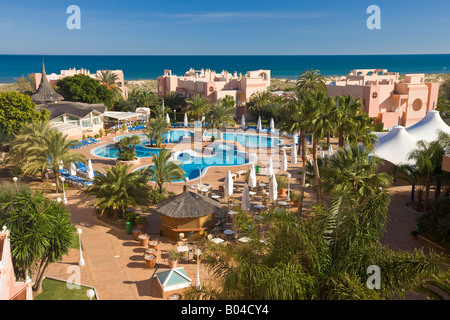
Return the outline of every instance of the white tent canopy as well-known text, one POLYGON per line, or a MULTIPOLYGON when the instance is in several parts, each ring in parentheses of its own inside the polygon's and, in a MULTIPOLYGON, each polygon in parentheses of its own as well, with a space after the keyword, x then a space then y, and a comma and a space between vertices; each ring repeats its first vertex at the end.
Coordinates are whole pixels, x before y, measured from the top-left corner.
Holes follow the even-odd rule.
POLYGON ((258 130, 262 130, 261 116, 260 118, 260 116, 258 117, 257 128, 258 130))
POLYGON ((414 160, 408 160, 409 153, 416 148, 417 139, 410 134, 406 131, 405 127, 401 126, 395 126, 389 133, 379 138, 379 142, 374 146, 373 154, 392 163, 396 165, 403 164, 414 164, 414 160))
POLYGON ((231 175, 231 171, 230 173, 229 169, 225 178, 224 187, 225 195, 229 197, 230 196, 233 194, 233 179, 231 175))
POLYGON ((272 175, 270 180, 269 187, 269 199, 273 201, 277 200, 277 194, 278 196, 277 189, 278 188, 276 179, 275 175, 272 175))
POLYGON ((294 166, 297 162, 297 148, 295 144, 293 144, 291 154, 291 161, 293 165, 294 163, 294 166))
POLYGON ((245 127, 245 116, 246 115, 242 114, 241 121, 241 127, 245 127))
POLYGON ((410 127, 406 128, 406 131, 412 136, 418 140, 424 140, 428 142, 434 141, 438 138, 438 134, 439 130, 441 130, 450 135, 450 127, 444 122, 440 116, 439 111, 435 110, 430 110, 423 119, 418 122, 410 127))
POLYGON ((250 172, 248 182, 249 187, 253 189, 254 188, 256 188, 257 182, 256 177, 256 173, 254 164, 252 164, 250 170, 250 172))

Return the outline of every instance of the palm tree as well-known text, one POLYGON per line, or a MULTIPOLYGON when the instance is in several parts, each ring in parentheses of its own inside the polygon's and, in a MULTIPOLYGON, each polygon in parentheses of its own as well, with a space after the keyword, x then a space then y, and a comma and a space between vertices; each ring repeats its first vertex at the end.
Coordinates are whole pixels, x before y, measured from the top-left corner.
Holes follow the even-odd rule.
POLYGON ((171 91, 163 98, 166 106, 172 110, 177 109, 177 110, 181 107, 179 106, 183 107, 186 103, 184 96, 179 93, 175 92, 176 91, 171 91))
POLYGON ((346 96, 336 96, 336 107, 334 115, 334 119, 336 127, 338 132, 339 138, 339 146, 342 147, 344 146, 344 141, 348 135, 350 135, 355 131, 358 126, 358 114, 361 110, 362 106, 360 99, 355 99, 350 95, 346 96))
POLYGON ((171 154, 170 150, 164 149, 166 148, 161 148, 160 153, 153 156, 153 166, 149 166, 146 172, 148 175, 150 180, 154 181, 158 185, 160 194, 164 193, 163 192, 163 186, 166 181, 170 183, 173 181, 185 179, 184 178, 185 171, 178 165, 172 161, 169 161, 171 154))
POLYGON ((343 148, 338 151, 333 158, 329 159, 326 166, 322 170, 324 191, 330 193, 343 192, 347 190, 354 192, 358 199, 363 200, 378 192, 379 188, 389 188, 392 182, 392 178, 386 173, 376 173, 383 160, 375 156, 369 156, 369 151, 352 144, 347 149, 343 148))
POLYGON ((195 94, 190 100, 186 100, 187 104, 187 108, 186 113, 190 116, 197 118, 197 121, 200 121, 202 115, 206 113, 209 109, 210 107, 210 103, 209 99, 205 98, 199 94, 195 94))
POLYGON ((160 116, 158 116, 155 118, 150 120, 147 126, 144 130, 144 133, 148 138, 152 147, 154 142, 158 148, 160 147, 163 141, 163 137, 170 129, 169 124, 167 123, 165 118, 160 116))
POLYGON ((85 157, 79 153, 74 152, 72 149, 76 144, 77 140, 68 140, 67 135, 55 130, 49 130, 45 136, 38 137, 40 144, 33 145, 28 147, 29 153, 26 158, 26 162, 23 168, 24 173, 29 173, 44 172, 48 169, 50 169, 54 176, 56 187, 56 192, 59 192, 59 174, 60 166, 68 165, 79 162, 86 163, 85 157))
POLYGON ((132 206, 132 207, 145 206, 149 206, 149 196, 151 188, 149 187, 147 176, 141 171, 130 172, 131 165, 118 163, 115 167, 105 167, 106 175, 97 175, 94 177, 93 184, 82 192, 86 197, 93 196, 95 197, 93 201, 95 207, 100 210, 101 214, 108 213, 106 214, 115 215, 119 218, 125 215, 127 207, 132 206))
POLYGON ((298 214, 299 218, 302 215, 306 175, 306 163, 307 159, 306 152, 306 133, 311 127, 311 119, 316 116, 315 109, 307 107, 306 101, 308 94, 297 89, 295 98, 289 100, 285 108, 282 109, 283 115, 278 125, 281 129, 292 133, 296 132, 300 133, 300 147, 298 151, 301 153, 302 165, 302 177, 300 185, 298 214))
POLYGON ((100 70, 97 76, 99 80, 103 86, 104 86, 113 93, 113 96, 115 101, 119 101, 122 97, 122 91, 116 82, 118 80, 118 76, 110 70, 100 70))
POLYGON ((247 105, 248 109, 254 113, 255 114, 261 116, 263 110, 266 105, 270 102, 271 102, 271 95, 269 91, 257 91, 251 95, 249 103, 247 105))
POLYGON ((424 210, 426 211, 428 207, 428 200, 431 187, 434 182, 440 194, 442 171, 442 160, 445 153, 444 147, 450 142, 450 135, 447 134, 441 131, 437 140, 431 142, 427 142, 423 140, 417 141, 417 148, 409 154, 409 160, 415 160, 417 169, 424 178, 425 195, 424 210))
POLYGON ((206 112, 206 119, 213 124, 213 127, 219 131, 220 131, 223 126, 227 123, 234 123, 234 107, 228 105, 221 100, 206 112))
POLYGON ((302 73, 297 80, 296 85, 297 90, 300 90, 304 92, 309 92, 313 91, 325 93, 327 92, 324 75, 320 74, 320 70, 309 69, 302 73))
POLYGON ((136 151, 135 153, 136 146, 141 144, 140 136, 136 135, 131 135, 133 136, 126 136, 119 140, 119 141, 115 143, 115 147, 119 150, 118 160, 127 161, 134 160, 136 157, 136 151))
MULTIPOLYGON (((49 125, 48 121, 39 120, 37 121, 24 124, 21 129, 18 133, 13 134, 11 146, 11 150, 12 158, 15 163, 19 165, 24 165, 28 156, 30 156, 31 148, 33 148, 37 145, 43 145, 43 137, 47 136, 50 131, 57 130, 49 125)), ((42 170, 41 175, 42 179, 47 178, 46 170, 42 170)))
MULTIPOLYGON (((330 204, 323 208, 318 207, 309 219, 302 219, 279 210, 271 210, 262 214, 264 218, 263 222, 267 229, 263 243, 260 233, 248 233, 249 242, 232 246, 220 246, 208 241, 202 260, 213 276, 214 287, 203 283, 201 289, 192 286, 185 291, 187 299, 276 300, 336 300, 383 299, 402 298, 406 292, 416 289, 422 284, 422 280, 448 271, 448 255, 432 253, 427 255, 422 251, 413 252, 392 250, 382 245, 380 240, 387 220, 387 210, 390 199, 388 192, 381 189, 361 203, 353 199, 352 192, 335 195, 330 204), (369 266, 378 266, 382 271, 380 275, 381 287, 377 290, 367 289, 369 266)), ((246 223, 252 223, 252 219, 247 219, 246 223)), ((259 227, 253 223, 254 230, 259 227)))

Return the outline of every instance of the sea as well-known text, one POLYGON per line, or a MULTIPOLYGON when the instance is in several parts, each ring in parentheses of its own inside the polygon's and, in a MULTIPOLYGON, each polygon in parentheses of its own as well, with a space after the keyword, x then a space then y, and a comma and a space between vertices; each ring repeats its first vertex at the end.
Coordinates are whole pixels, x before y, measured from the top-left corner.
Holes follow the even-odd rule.
POLYGON ((170 55, 162 56, 152 55, 146 56, 106 55, 102 56, 78 55, 0 55, 0 83, 11 83, 16 78, 37 72, 41 72, 43 58, 44 60, 47 74, 56 73, 71 68, 79 69, 83 68, 93 72, 98 70, 115 69, 124 70, 125 80, 132 80, 155 79, 163 74, 165 69, 173 70, 171 74, 182 75, 192 67, 196 70, 209 69, 219 72, 225 70, 244 74, 248 71, 262 69, 270 69, 272 78, 281 78, 296 79, 303 72, 308 69, 316 69, 326 76, 342 76, 354 69, 385 69, 402 74, 411 73, 445 73, 450 72, 450 54, 421 54, 399 55, 229 55, 225 56, 215 55, 204 56, 200 55, 178 56, 170 55))

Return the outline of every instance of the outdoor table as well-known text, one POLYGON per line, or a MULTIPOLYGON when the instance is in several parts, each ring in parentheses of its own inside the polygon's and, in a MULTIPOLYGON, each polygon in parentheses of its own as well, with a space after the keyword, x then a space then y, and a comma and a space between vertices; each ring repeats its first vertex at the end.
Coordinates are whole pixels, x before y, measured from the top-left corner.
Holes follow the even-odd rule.
POLYGON ((222 198, 218 195, 213 195, 210 197, 216 200, 220 200, 218 199, 222 198))
POLYGON ((285 201, 278 201, 278 204, 281 206, 286 206, 289 204, 285 201))
POLYGON ((209 190, 205 188, 203 188, 199 190, 204 194, 208 192, 209 190))
POLYGON ((249 195, 251 196, 256 195, 256 192, 252 191, 249 191, 249 195))
POLYGON ((227 235, 227 240, 229 240, 229 236, 235 233, 233 232, 235 231, 233 231, 229 229, 228 230, 224 230, 224 234, 227 235))
POLYGON ((263 188, 267 187, 266 186, 266 184, 264 183, 260 183, 259 186, 263 188))
POLYGON ((239 212, 235 211, 229 211, 228 214, 231 215, 235 215, 239 212))

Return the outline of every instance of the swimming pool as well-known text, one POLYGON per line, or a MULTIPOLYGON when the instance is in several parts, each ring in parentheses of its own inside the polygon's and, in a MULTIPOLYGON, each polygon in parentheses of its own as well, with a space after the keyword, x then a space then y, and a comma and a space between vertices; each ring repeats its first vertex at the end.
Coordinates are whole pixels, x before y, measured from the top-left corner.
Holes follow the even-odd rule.
MULTIPOLYGON (((194 133, 190 131, 186 130, 171 130, 171 131, 163 135, 163 142, 161 142, 165 144, 170 143, 177 143, 181 141, 183 137, 190 137, 194 136, 194 133)), ((142 141, 142 145, 146 145, 150 143, 150 141, 146 135, 144 134, 126 134, 128 135, 123 135, 116 137, 112 140, 117 141, 118 141, 124 138, 124 137, 136 135, 140 137, 142 141)))
MULTIPOLYGON (((248 153, 232 148, 223 148, 219 143, 216 147, 209 150, 205 150, 205 154, 199 154, 191 150, 175 152, 171 159, 180 163, 180 167, 185 171, 185 177, 189 178, 190 181, 198 178, 206 173, 209 167, 234 166, 242 165, 256 162, 256 155, 248 153)), ((138 171, 153 165, 149 165, 138 168, 138 171)), ((184 180, 174 181, 175 182, 180 182, 184 180)))
MULTIPOLYGON (((283 142, 283 140, 266 135, 262 135, 241 133, 237 133, 223 132, 222 135, 222 139, 229 142, 236 141, 240 144, 245 148, 275 147, 281 145, 283 142)), ((217 138, 217 132, 212 133, 209 131, 203 136, 210 137, 213 135, 217 138)))

